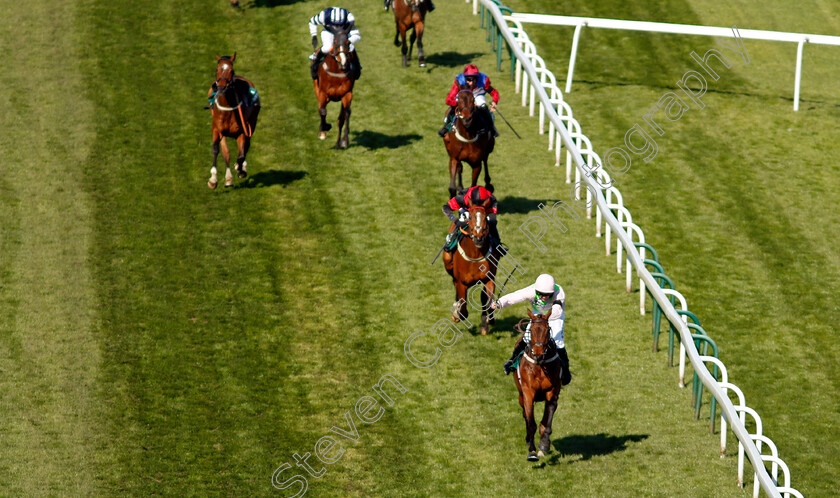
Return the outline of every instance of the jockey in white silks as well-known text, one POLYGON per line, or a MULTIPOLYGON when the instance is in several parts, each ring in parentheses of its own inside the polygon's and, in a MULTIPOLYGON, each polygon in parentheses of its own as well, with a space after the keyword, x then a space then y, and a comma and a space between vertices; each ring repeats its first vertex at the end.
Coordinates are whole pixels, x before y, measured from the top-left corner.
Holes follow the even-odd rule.
POLYGON ((341 30, 347 33, 351 55, 358 67, 353 72, 357 75, 352 79, 358 79, 361 70, 354 44, 361 39, 360 31, 355 27, 355 18, 347 9, 336 7, 329 7, 312 17, 309 21, 309 27, 314 53, 309 57, 312 62, 312 80, 317 79, 317 67, 325 55, 332 48, 336 31, 341 30), (325 27, 321 32, 321 46, 319 51, 318 44, 318 26, 325 27))
MULTIPOLYGON (((565 304, 565 294, 562 288, 556 284, 554 278, 548 274, 541 274, 532 285, 503 296, 491 306, 495 309, 499 309, 528 300, 534 314, 544 315, 551 311, 548 323, 552 339, 554 340, 559 358, 563 365, 563 371, 560 384, 565 385, 571 381, 571 375, 569 371, 569 362, 564 340, 565 304)), ((529 323, 523 336, 516 345, 512 356, 504 365, 505 375, 513 371, 512 366, 518 357, 525 349, 530 339, 530 330, 531 324, 529 323)))

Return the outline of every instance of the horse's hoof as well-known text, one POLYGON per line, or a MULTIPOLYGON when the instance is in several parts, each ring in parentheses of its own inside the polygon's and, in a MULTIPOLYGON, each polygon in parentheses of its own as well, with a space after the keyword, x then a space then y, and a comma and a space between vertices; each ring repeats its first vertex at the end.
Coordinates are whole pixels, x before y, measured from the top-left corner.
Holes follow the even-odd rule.
POLYGON ((454 323, 456 323, 460 322, 460 320, 458 316, 454 314, 453 314, 451 318, 454 323))
POLYGON ((549 451, 549 447, 541 444, 538 446, 539 452, 539 456, 542 457, 546 455, 543 453, 548 453, 549 451))
POLYGON ((320 132, 319 133, 318 137, 320 140, 324 140, 328 137, 327 136, 326 132, 322 132, 324 131, 320 132))
POLYGON ((546 456, 545 455, 543 451, 541 449, 537 454, 538 458, 542 458, 546 456))
POLYGON ((225 187, 233 187, 234 185, 233 179, 231 178, 225 180, 225 187))
POLYGON ((214 189, 217 187, 218 183, 219 182, 211 180, 209 181, 208 182, 208 186, 210 189, 214 189))
POLYGON ((482 336, 486 336, 488 334, 489 330, 489 328, 485 326, 482 326, 480 330, 482 336))
POLYGON ((527 459, 529 461, 538 461, 540 457, 539 457, 537 453, 533 451, 531 451, 528 456, 527 459))

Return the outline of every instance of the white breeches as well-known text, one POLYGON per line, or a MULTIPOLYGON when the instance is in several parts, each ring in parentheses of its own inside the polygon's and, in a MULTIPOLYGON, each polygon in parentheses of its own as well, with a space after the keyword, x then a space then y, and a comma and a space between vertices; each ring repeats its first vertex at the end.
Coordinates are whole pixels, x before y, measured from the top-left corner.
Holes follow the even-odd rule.
MULTIPOLYGON (((329 31, 325 29, 322 30, 320 35, 321 43, 321 51, 324 53, 328 53, 333 46, 334 38, 334 34, 329 31)), ((350 43, 349 47, 351 52, 355 50, 355 47, 353 43, 350 43)))
MULTIPOLYGON (((560 319, 556 320, 550 320, 548 323, 551 336, 559 350, 565 347, 564 338, 564 319, 560 319)), ((531 323, 529 323, 524 334, 524 340, 529 343, 530 340, 530 331, 531 323)))
POLYGON ((474 99, 475 105, 480 107, 486 105, 486 99, 485 94, 481 94, 479 95, 475 95, 474 99))

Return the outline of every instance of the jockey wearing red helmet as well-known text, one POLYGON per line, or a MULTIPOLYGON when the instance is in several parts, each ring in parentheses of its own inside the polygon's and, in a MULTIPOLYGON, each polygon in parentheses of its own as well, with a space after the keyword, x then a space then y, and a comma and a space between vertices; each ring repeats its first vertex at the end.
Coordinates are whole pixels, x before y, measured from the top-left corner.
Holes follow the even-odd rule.
POLYGON ((493 117, 491 111, 495 110, 496 105, 499 100, 499 92, 491 85, 489 77, 485 74, 480 72, 475 65, 470 64, 465 67, 464 72, 456 76, 453 85, 446 98, 446 102, 450 107, 447 111, 444 122, 444 126, 438 131, 439 136, 443 137, 449 129, 452 119, 455 114, 455 106, 457 106, 457 96, 463 86, 471 90, 475 96, 475 104, 479 108, 484 120, 494 137, 499 136, 493 122, 493 117), (492 98, 489 109, 486 104, 486 94, 489 93, 492 98))
MULTIPOLYGON (((472 207, 483 206, 489 198, 491 204, 487 210, 488 220, 488 225, 490 232, 490 240, 491 248, 496 248, 501 254, 503 249, 497 227, 497 201, 490 191, 483 187, 479 186, 474 186, 460 193, 448 201, 442 208, 443 213, 455 224, 455 230, 466 227, 467 221, 462 219, 463 215, 472 207)), ((455 248, 454 244, 451 249, 453 252, 455 248)))

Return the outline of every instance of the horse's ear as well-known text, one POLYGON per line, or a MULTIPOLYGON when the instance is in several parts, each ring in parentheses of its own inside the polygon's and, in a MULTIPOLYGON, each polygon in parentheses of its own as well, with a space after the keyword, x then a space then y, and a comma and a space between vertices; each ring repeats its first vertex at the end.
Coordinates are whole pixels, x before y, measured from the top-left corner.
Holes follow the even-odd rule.
POLYGON ((537 320, 537 317, 530 311, 532 310, 527 310, 527 312, 531 320, 537 320))
POLYGON ((230 61, 232 64, 235 60, 236 56, 236 52, 235 51, 232 57, 231 57, 230 61))
POLYGON ((214 56, 218 59, 216 60, 219 61, 223 58, 222 57, 218 55, 214 56))
POLYGON ((542 317, 547 321, 548 321, 551 314, 553 310, 553 307, 552 307, 548 309, 550 310, 542 317))

